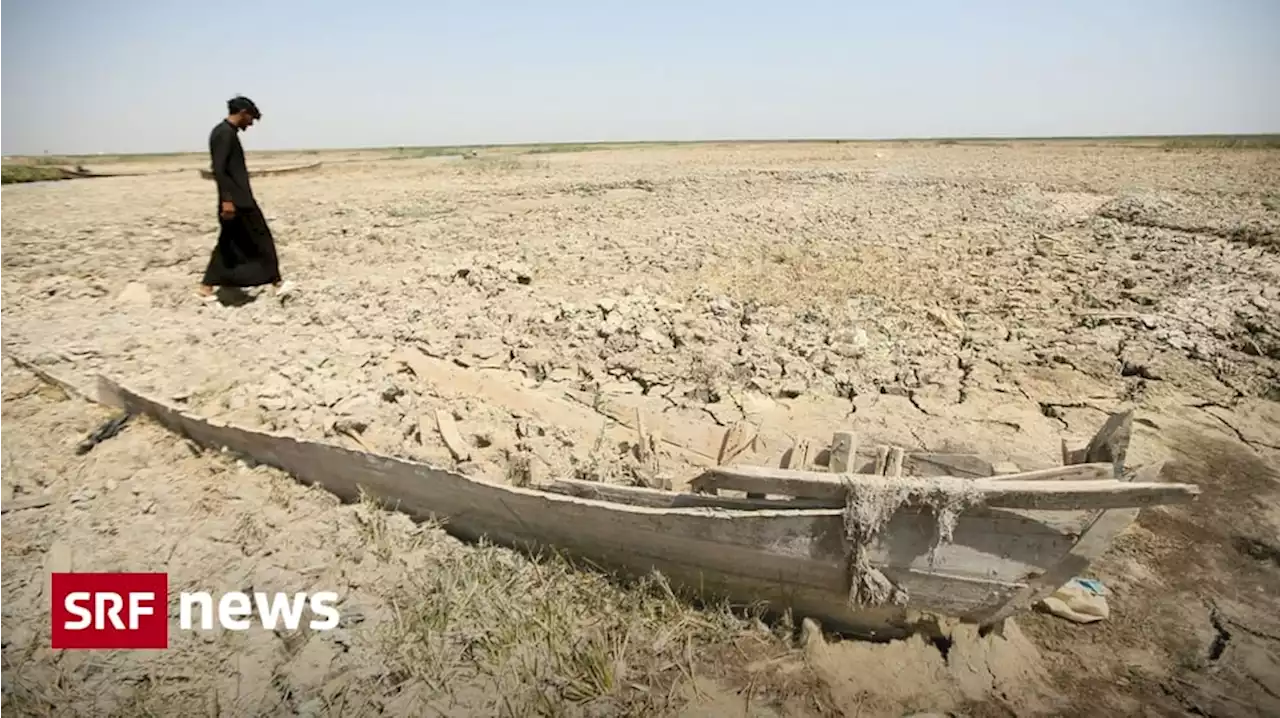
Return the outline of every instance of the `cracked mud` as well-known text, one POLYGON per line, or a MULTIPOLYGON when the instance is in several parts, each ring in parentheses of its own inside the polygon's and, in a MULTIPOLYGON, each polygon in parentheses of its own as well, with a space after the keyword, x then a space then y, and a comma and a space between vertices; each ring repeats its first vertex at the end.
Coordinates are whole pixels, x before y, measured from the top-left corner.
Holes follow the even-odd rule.
MULTIPOLYGON (((497 480, 582 475, 635 482, 629 448, 604 442, 595 405, 660 417, 672 426, 727 427, 744 418, 768 429, 744 461, 775 463, 796 436, 824 444, 835 429, 853 428, 864 442, 979 453, 1030 468, 1059 464, 1061 439, 1084 442, 1110 410, 1138 407, 1135 457, 1181 456, 1202 469, 1184 478, 1205 485, 1212 516, 1251 515, 1257 538, 1280 534, 1275 485, 1258 478, 1248 497, 1214 495, 1223 467, 1200 462, 1169 435, 1184 429, 1253 457, 1244 470, 1261 477, 1280 454, 1280 155, 1263 151, 1176 151, 1063 143, 1055 145, 801 145, 658 148, 499 158, 384 161, 355 155, 311 173, 255 179, 255 188, 276 236, 284 272, 300 289, 283 301, 253 291, 229 305, 200 303, 191 292, 214 241, 209 184, 191 166, 181 173, 4 187, 4 348, 83 385, 99 372, 206 417, 428 461, 497 480), (469 373, 465 385, 420 377, 393 357, 406 346, 469 373), (471 456, 462 464, 420 419, 444 408, 452 413, 471 456), (518 404, 517 395, 556 403, 560 415, 518 404)), ((1157 655, 1130 687, 1098 689, 1100 705, 1121 710, 1185 679, 1201 687, 1170 689, 1198 705, 1232 705, 1221 686, 1178 672, 1212 652, 1212 626, 1198 600, 1170 614, 1141 604, 1167 602, 1173 542, 1218 541, 1208 563, 1245 570, 1259 586, 1273 585, 1275 566, 1237 551, 1230 537, 1201 528, 1203 507, 1143 512, 1173 533, 1142 527, 1108 565, 1122 591, 1115 627, 1119 643, 1157 655), (1193 623, 1209 636, 1192 646, 1171 646, 1130 626, 1140 614, 1178 631, 1193 623)), ((1032 616, 1027 635, 1063 648, 1068 658, 1048 660, 1061 680, 1075 660, 1115 666, 1078 643, 1081 631, 1032 616)), ((662 474, 677 487, 696 474, 695 464, 669 450, 660 456, 662 474)), ((40 494, 47 487, 6 470, 6 497, 40 494)), ((1218 662, 1232 661, 1241 632, 1233 629, 1218 662)), ((1251 625, 1266 604, 1238 609, 1251 625)), ((1209 590, 1178 583, 1188 595, 1209 590)))

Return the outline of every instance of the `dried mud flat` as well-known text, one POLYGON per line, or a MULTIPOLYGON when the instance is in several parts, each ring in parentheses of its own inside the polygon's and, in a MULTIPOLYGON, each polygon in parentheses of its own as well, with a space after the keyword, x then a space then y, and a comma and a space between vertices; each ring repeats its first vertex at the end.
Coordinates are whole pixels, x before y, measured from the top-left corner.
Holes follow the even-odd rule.
POLYGON ((821 441, 850 426, 868 442, 974 452, 1030 468, 1057 463, 1059 439, 1084 440, 1110 410, 1134 405, 1139 418, 1129 463, 1171 458, 1165 477, 1201 484, 1205 494, 1191 506, 1147 510, 1094 571, 1111 589, 1112 619, 1086 628, 1030 614, 1000 637, 959 637, 949 646, 802 641, 717 612, 694 611, 650 586, 628 593, 591 574, 462 544, 369 506, 341 506, 273 472, 202 453, 143 421, 81 457, 72 449, 106 414, 60 395, 6 362, 4 502, 47 493, 50 505, 4 515, 5 708, 52 714, 65 707, 124 715, 195 700, 191 713, 514 712, 897 715, 904 712, 1263 715, 1280 709, 1280 477, 1280 154, 1264 151, 1173 151, 1102 145, 792 145, 636 149, 567 154, 354 162, 255 181, 295 295, 228 297, 226 305, 202 305, 190 292, 212 245, 211 185, 191 172, 4 188, 4 349, 80 383, 101 372, 202 415, 454 466, 457 461, 424 416, 451 411, 468 446, 462 472, 522 480, 561 476, 681 485, 705 459, 698 441, 743 418, 762 425, 762 439, 742 461, 774 463, 797 435, 821 441), (283 640, 271 634, 195 639, 164 655, 62 654, 49 651, 43 573, 66 561, 113 570, 165 568, 193 586, 223 589, 260 583, 345 588, 356 620, 337 634, 283 640), (664 443, 655 475, 618 445, 630 434, 599 412, 624 420, 638 410, 685 449, 664 443))

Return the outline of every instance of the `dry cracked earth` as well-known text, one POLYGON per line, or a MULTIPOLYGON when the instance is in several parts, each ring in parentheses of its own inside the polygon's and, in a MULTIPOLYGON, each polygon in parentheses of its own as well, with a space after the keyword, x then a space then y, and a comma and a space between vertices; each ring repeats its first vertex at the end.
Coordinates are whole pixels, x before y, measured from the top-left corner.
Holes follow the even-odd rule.
MULTIPOLYGON (((1112 619, 1086 627, 1028 614, 1005 636, 952 645, 795 642, 783 631, 661 604, 689 626, 707 657, 678 658, 628 647, 621 679, 585 689, 536 672, 486 671, 435 645, 429 661, 368 637, 396 622, 385 606, 407 599, 398 573, 470 565, 473 550, 534 576, 538 596, 570 592, 575 572, 550 573, 502 551, 464 547, 369 507, 340 507, 292 485, 287 478, 193 451, 144 421, 82 457, 71 450, 106 414, 54 392, 6 362, 4 502, 45 495, 50 505, 4 516, 5 705, 47 715, 66 705, 107 713, 199 694, 201 715, 360 710, 393 715, 425 704, 447 715, 527 710, 492 703, 494 692, 536 681, 553 688, 517 694, 538 712, 891 715, 926 709, 970 715, 1034 714, 1265 715, 1280 709, 1280 152, 1243 150, 1174 150, 1113 144, 834 144, 660 146, 573 153, 406 159, 345 156, 310 172, 254 180, 294 294, 245 293, 204 305, 192 293, 215 239, 212 186, 195 172, 199 159, 169 160, 179 172, 3 188, 4 351, 83 386, 99 373, 199 415, 455 467, 468 474, 531 480, 565 476, 678 486, 692 478, 718 432, 744 418, 762 427, 760 439, 742 461, 773 464, 797 436, 824 443, 835 429, 853 428, 869 443, 974 452, 1029 468, 1059 463, 1061 440, 1085 441, 1112 410, 1135 407, 1138 427, 1129 463, 1170 459, 1165 476, 1202 485, 1196 504, 1147 510, 1093 571, 1111 590, 1112 619), (323 636, 298 647, 213 641, 169 658, 70 659, 48 650, 41 586, 52 553, 121 570, 155 566, 157 545, 196 579, 239 581, 267 566, 294 581, 343 581, 363 604, 345 645, 323 636), (652 473, 602 427, 637 410, 692 451, 665 446, 652 473), (453 414, 470 454, 460 463, 423 418, 440 409, 453 414), (446 691, 427 668, 465 664, 460 691, 446 691), (440 371, 413 371, 407 351, 440 371)), ((603 581, 595 610, 640 600, 603 581)), ((467 620, 501 626, 509 609, 485 604, 467 620)))

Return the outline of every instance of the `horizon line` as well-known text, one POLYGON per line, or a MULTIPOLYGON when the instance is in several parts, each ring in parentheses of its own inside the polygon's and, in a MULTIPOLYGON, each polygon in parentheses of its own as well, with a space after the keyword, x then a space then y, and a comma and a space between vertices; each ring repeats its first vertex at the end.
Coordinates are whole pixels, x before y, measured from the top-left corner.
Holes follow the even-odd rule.
MULTIPOLYGON (((1280 142, 1280 131, 1253 133, 1182 133, 1135 135, 1127 134, 1079 135, 1016 135, 924 136, 848 138, 834 137, 788 138, 766 138, 673 140, 655 139, 641 140, 543 141, 423 145, 399 145, 291 148, 250 150, 252 154, 303 152, 349 152, 548 147, 631 145, 742 144, 917 142, 977 142, 1002 141, 1006 142, 1102 140, 1106 141, 1139 140, 1274 139, 1280 142)), ((48 157, 87 158, 98 156, 145 157, 173 156, 205 153, 202 149, 146 152, 63 153, 46 151, 39 154, 2 154, 3 159, 14 159, 48 157)))

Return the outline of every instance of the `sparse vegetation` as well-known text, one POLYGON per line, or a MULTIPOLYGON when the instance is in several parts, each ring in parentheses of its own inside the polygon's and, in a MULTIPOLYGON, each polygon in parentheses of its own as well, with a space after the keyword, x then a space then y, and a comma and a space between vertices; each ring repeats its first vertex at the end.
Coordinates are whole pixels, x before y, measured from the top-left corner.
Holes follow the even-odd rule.
POLYGON ((1171 138, 1164 141, 1162 146, 1168 149, 1280 149, 1280 135, 1208 135, 1204 136, 1191 136, 1171 138))
POLYGON ((60 167, 45 165, 12 165, 6 164, 0 170, 0 183, 5 184, 68 180, 74 177, 72 173, 60 167))
POLYGON ((749 622, 722 607, 699 610, 677 596, 659 575, 624 584, 554 554, 530 560, 503 549, 482 545, 477 548, 436 547, 437 561, 431 570, 414 572, 393 604, 395 618, 385 629, 383 640, 392 675, 389 686, 415 686, 422 700, 445 709, 465 704, 487 715, 643 715, 668 714, 686 702, 695 677, 726 678, 723 656, 741 649, 765 658, 789 653, 788 641, 767 632, 752 630, 749 622), (483 705, 476 705, 478 686, 488 685, 483 705), (454 695, 462 685, 467 695, 454 695))
POLYGON ((519 155, 506 153, 497 153, 472 156, 459 161, 458 166, 466 171, 486 173, 499 173, 512 172, 529 169, 545 169, 550 166, 544 161, 526 159, 519 155))

